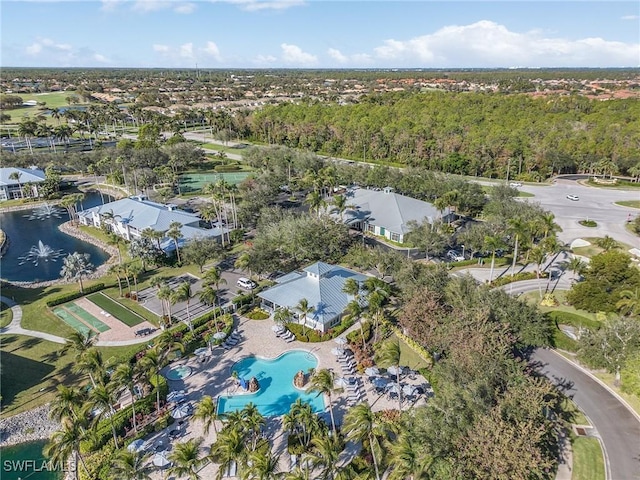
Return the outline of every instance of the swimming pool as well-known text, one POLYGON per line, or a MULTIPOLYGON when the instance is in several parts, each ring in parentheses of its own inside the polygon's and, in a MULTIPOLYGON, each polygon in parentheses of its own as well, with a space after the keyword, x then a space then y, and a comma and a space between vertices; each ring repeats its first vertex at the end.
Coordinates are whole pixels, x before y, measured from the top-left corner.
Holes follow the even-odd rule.
POLYGON ((192 374, 192 368, 188 366, 180 366, 169 370, 165 375, 168 380, 172 380, 174 381, 181 380, 188 377, 192 374))
POLYGON ((303 401, 310 404, 314 412, 322 412, 325 408, 323 395, 319 395, 315 392, 307 393, 295 387, 292 382, 295 374, 301 370, 306 373, 310 368, 317 368, 318 360, 313 354, 305 351, 295 350, 284 353, 275 359, 266 359, 250 356, 236 363, 231 370, 238 372, 238 377, 244 379, 248 382, 252 377, 256 377, 260 385, 260 390, 253 394, 227 395, 220 396, 218 402, 218 413, 220 414, 241 409, 249 403, 253 403, 263 416, 278 416, 288 413, 291 405, 299 398, 303 401))

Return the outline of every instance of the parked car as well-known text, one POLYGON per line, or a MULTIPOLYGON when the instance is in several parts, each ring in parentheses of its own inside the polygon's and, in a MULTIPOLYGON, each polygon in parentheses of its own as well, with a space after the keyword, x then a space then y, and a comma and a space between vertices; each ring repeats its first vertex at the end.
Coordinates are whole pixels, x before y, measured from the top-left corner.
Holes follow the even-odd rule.
POLYGON ((454 250, 449 250, 446 254, 446 258, 450 260, 451 261, 461 261, 465 260, 464 256, 459 252, 454 250))
POLYGON ((240 288, 248 290, 252 290, 258 286, 257 283, 249 279, 244 277, 241 277, 237 280, 236 285, 240 288))
POLYGON ((579 197, 577 195, 569 194, 565 197, 568 199, 574 201, 578 201, 579 199, 579 197))
POLYGON ((508 185, 513 188, 517 188, 522 186, 522 183, 518 182, 512 182, 508 185))

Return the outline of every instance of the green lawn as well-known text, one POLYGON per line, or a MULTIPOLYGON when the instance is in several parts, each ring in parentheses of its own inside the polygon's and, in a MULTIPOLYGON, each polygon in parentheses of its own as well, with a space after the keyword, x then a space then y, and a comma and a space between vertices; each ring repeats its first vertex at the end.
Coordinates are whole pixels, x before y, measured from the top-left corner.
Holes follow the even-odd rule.
MULTIPOLYGON (((67 385, 77 384, 81 379, 71 372, 72 355, 68 354, 61 356, 57 355, 62 345, 35 338, 18 335, 0 335, 2 365, 0 386, 2 397, 2 417, 14 415, 52 401, 55 395, 57 385, 61 383, 67 385)), ((139 344, 125 347, 97 347, 102 353, 106 365, 110 366, 128 359, 139 349, 139 344)))
POLYGON ((633 208, 640 209, 640 200, 630 200, 626 201, 623 201, 615 202, 616 205, 624 206, 625 207, 629 207, 633 208))
POLYGON ((572 480, 605 480, 603 453, 599 441, 595 438, 581 437, 577 437, 572 441, 573 455, 572 480))
POLYGON ((559 303, 559 305, 552 307, 543 306, 539 305, 540 299, 538 291, 523 294, 520 298, 526 300, 530 303, 534 303, 538 305, 539 309, 543 312, 560 311, 566 312, 581 316, 593 321, 597 321, 595 313, 588 312, 584 310, 579 310, 572 306, 565 304, 566 298, 567 290, 556 290, 553 295, 559 303))
MULTIPOLYGON (((38 102, 46 102, 46 107, 52 108, 69 107, 69 105, 65 98, 75 94, 75 92, 52 92, 54 93, 38 94, 16 94, 19 96, 25 101, 34 100, 38 102)), ((6 111, 4 112, 11 116, 10 124, 15 124, 20 123, 24 118, 35 117, 43 112, 36 106, 34 107, 23 107, 6 111)), ((47 123, 52 124, 57 124, 58 121, 47 115, 47 123)), ((85 104, 79 104, 78 106, 87 105, 85 104)))
MULTIPOLYGON (((578 247, 571 250, 576 254, 584 256, 590 258, 598 254, 603 252, 604 250, 596 245, 595 242, 602 237, 584 237, 584 239, 592 244, 584 247, 578 247)), ((625 251, 627 251, 632 248, 631 246, 622 242, 618 242, 618 249, 625 251)))
POLYGON ((563 409, 571 414, 571 423, 575 425, 591 425, 587 418, 583 413, 573 401, 567 397, 565 397, 563 403, 563 409))
POLYGON ((0 328, 5 327, 11 322, 13 317, 11 309, 4 303, 0 302, 0 328))
POLYGON ((113 300, 109 297, 99 292, 90 295, 86 298, 108 313, 120 321, 131 327, 143 322, 145 319, 122 305, 113 300))
MULTIPOLYGON (((425 360, 403 341, 399 339, 400 350, 401 355, 400 358, 400 365, 407 366, 413 370, 417 370, 430 367, 425 360)), ((398 339, 394 334, 392 338, 398 339)))

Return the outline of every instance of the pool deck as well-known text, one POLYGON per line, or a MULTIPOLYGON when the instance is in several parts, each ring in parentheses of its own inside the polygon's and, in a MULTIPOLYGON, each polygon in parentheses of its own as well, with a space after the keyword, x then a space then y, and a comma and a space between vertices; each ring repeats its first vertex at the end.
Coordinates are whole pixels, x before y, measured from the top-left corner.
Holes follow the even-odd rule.
MULTIPOLYGON (((292 350, 303 350, 313 353, 318 359, 318 369, 328 368, 334 371, 337 378, 342 376, 342 370, 336 356, 330 351, 338 345, 332 341, 320 343, 286 342, 276 336, 272 330, 273 320, 256 321, 240 317, 236 329, 240 335, 239 343, 227 351, 220 346, 214 348, 212 354, 202 362, 200 357, 193 356, 173 362, 166 370, 182 365, 193 366, 193 374, 183 380, 169 381, 170 390, 184 390, 188 393, 187 400, 194 405, 206 394, 215 398, 220 395, 236 394, 239 388, 231 376, 232 366, 238 361, 251 355, 267 358, 274 358, 285 352, 292 350)), ((281 417, 268 417, 265 429, 265 433, 270 440, 275 454, 280 454, 280 471, 285 472, 289 471, 289 456, 286 452, 286 442, 287 436, 282 427, 281 417)), ((192 438, 204 438, 203 445, 209 452, 209 446, 217 440, 213 426, 208 435, 204 434, 201 422, 195 420, 187 419, 183 426, 183 434, 175 441, 182 442, 192 438)), ((364 375, 354 375, 361 378, 365 387, 366 400, 374 411, 398 408, 397 400, 390 400, 385 394, 381 395, 377 394, 364 375)), ((333 396, 333 411, 337 425, 342 424, 344 416, 350 405, 346 392, 336 392, 333 396)), ((170 427, 149 437, 149 444, 153 445, 161 442, 169 445, 173 442, 168 438, 168 431, 176 428, 175 424, 170 427)), ((200 471, 201 478, 214 478, 218 471, 218 466, 210 463, 200 471)), ((426 380, 419 375, 413 378, 402 378, 403 383, 426 386, 426 380)), ((412 405, 422 405, 427 401, 423 396, 412 405)), ((160 471, 153 473, 153 478, 162 479, 162 475, 160 471)), ((327 397, 325 399, 327 418, 329 409, 327 397)), ((357 324, 349 330, 359 328, 357 324)), ((402 405, 405 408, 411 405, 402 405)), ((222 424, 217 422, 218 427, 222 424)))

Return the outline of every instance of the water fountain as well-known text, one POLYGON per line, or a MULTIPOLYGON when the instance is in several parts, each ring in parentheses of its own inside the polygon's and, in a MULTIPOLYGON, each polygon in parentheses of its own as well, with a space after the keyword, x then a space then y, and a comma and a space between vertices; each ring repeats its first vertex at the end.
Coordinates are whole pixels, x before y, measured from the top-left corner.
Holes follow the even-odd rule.
POLYGON ((22 216, 31 221, 34 220, 38 220, 42 221, 48 219, 52 217, 57 218, 61 218, 61 214, 65 213, 65 210, 49 203, 45 201, 45 203, 33 209, 30 214, 22 216))
POLYGON ((63 255, 63 250, 56 250, 47 245, 44 245, 40 239, 37 246, 32 246, 28 253, 18 258, 20 261, 19 265, 22 265, 28 262, 32 262, 36 267, 42 261, 48 262, 50 260, 55 262, 59 257, 63 255))

